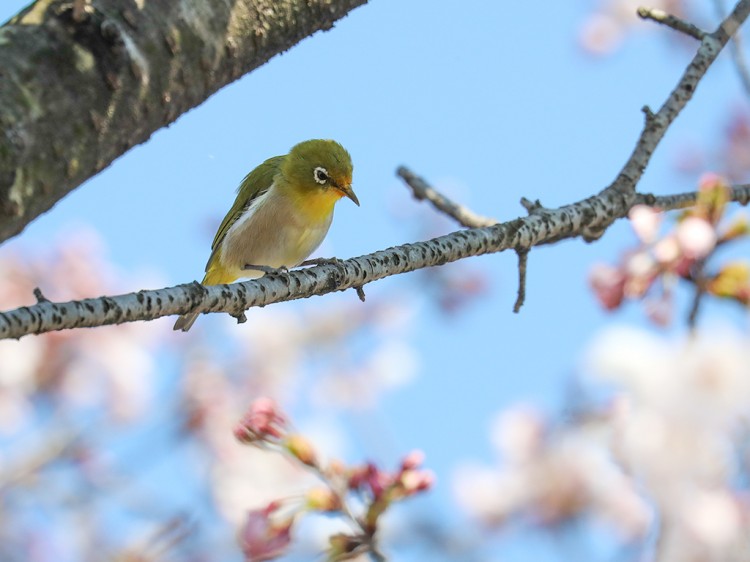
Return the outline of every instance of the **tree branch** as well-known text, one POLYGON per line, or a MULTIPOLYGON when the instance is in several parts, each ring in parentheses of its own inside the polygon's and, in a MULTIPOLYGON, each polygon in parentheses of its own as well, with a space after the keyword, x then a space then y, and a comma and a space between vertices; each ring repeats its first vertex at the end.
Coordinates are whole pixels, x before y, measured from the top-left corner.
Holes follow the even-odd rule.
MULTIPOLYGON (((698 51, 686 69, 677 85, 657 113, 654 113, 646 107, 646 117, 643 130, 632 154, 617 177, 605 191, 619 193, 629 205, 635 196, 635 188, 647 166, 654 151, 669 127, 692 97, 698 84, 718 55, 741 24, 747 18, 750 11, 750 0, 740 0, 729 15, 714 32, 703 37, 698 51)), ((590 232, 589 237, 595 240, 602 232, 590 232)))
MULTIPOLYGON (((750 71, 744 52, 743 43, 741 34, 738 32, 733 35, 733 37, 730 48, 735 66, 741 82, 746 94, 750 95, 750 71)), ((725 18, 726 9, 722 0, 714 0, 714 5, 716 13, 719 19, 725 18)))
POLYGON ((700 41, 705 37, 706 33, 696 26, 677 17, 658 9, 639 7, 637 10, 638 15, 643 19, 647 19, 667 26, 674 30, 694 38, 700 41))
MULTIPOLYGON (((222 312, 237 315, 250 308, 356 288, 377 280, 427 267, 441 265, 468 257, 510 250, 521 252, 548 241, 577 237, 587 230, 626 216, 630 207, 622 207, 618 198, 603 194, 561 208, 540 210, 529 216, 483 228, 463 230, 426 241, 398 246, 331 264, 267 275, 259 279, 229 285, 203 286, 196 282, 169 288, 61 303, 45 302, 0 313, 0 339, 14 338, 58 330, 116 324, 191 312, 222 312)), ((750 195, 750 189, 744 188, 739 194, 745 202, 750 195)), ((667 199, 652 198, 656 203, 667 199)))
MULTIPOLYGON (((669 126, 692 96, 699 81, 750 11, 750 0, 742 0, 714 33, 705 36, 697 53, 686 69, 678 84, 657 114, 646 111, 646 123, 633 152, 614 182, 597 195, 557 209, 537 208, 528 216, 492 226, 459 231, 427 241, 403 245, 344 261, 286 273, 269 274, 260 279, 229 285, 205 286, 195 283, 165 289, 63 303, 42 302, 0 314, 0 338, 19 338, 27 334, 81 327, 89 327, 140 320, 150 320, 164 316, 192 312, 227 312, 238 317, 248 308, 358 287, 385 277, 451 262, 468 257, 510 250, 520 252, 547 242, 582 236, 586 239, 598 238, 614 220, 625 217, 634 203, 641 202, 661 203, 660 208, 683 203, 684 194, 673 199, 637 195, 636 186, 653 152, 669 126)), ((734 194, 736 199, 746 203, 749 197, 747 186, 741 186, 734 194)))
MULTIPOLYGON (((684 193, 662 196, 655 196, 651 194, 637 194, 636 199, 636 203, 643 204, 666 211, 685 208, 694 205, 697 199, 697 192, 688 192, 684 193)), ((732 187, 731 200, 739 203, 743 205, 750 203, 750 184, 743 184, 732 187)))
POLYGON ((18 233, 35 217, 52 207, 58 200, 134 146, 147 140, 151 134, 208 98, 211 94, 317 31, 330 29, 334 22, 368 0, 260 0, 136 2, 132 0, 93 0, 85 3, 60 0, 38 0, 0 28, 0 242, 18 233))
POLYGON ((437 209, 455 220, 464 227, 471 228, 479 228, 492 225, 497 224, 497 220, 477 214, 466 207, 453 201, 433 188, 423 179, 404 166, 397 168, 397 175, 402 178, 412 191, 416 199, 421 200, 427 200, 437 209))

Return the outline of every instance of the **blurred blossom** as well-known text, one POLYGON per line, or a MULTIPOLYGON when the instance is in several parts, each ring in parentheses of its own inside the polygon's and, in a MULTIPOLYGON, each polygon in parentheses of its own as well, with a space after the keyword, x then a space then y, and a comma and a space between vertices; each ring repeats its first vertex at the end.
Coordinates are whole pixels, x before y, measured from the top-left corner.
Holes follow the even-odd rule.
POLYGON ((662 414, 667 413, 692 421, 701 426, 708 424, 722 426, 738 422, 738 416, 750 406, 750 347, 744 336, 726 329, 702 333, 700 337, 672 341, 636 329, 618 328, 603 332, 594 342, 587 356, 587 368, 599 376, 615 382, 627 389, 635 402, 656 409, 662 414))
MULTIPOLYGON (((374 552, 376 535, 381 517, 394 503, 429 489, 434 485, 435 477, 431 471, 423 469, 424 454, 418 449, 404 456, 398 469, 392 472, 382 470, 373 461, 349 467, 337 459, 324 464, 313 442, 301 434, 287 431, 290 426, 285 415, 271 399, 261 398, 253 402, 234 432, 241 444, 282 454, 277 457, 292 460, 294 465, 308 475, 316 478, 320 482, 307 486, 303 492, 292 495, 283 500, 273 500, 265 508, 251 511, 240 534, 240 542, 248 560, 265 560, 279 556, 289 543, 289 530, 294 519, 307 514, 323 513, 342 518, 351 525, 350 533, 337 533, 328 537, 328 560, 345 560, 363 552, 374 552), (284 503, 286 508, 284 517, 277 513, 284 503), (283 523, 271 523, 272 517, 283 523), (356 505, 349 502, 356 498, 356 505)), ((251 486, 258 487, 258 478, 250 478, 251 486)), ((248 481, 248 473, 242 473, 241 477, 248 481)), ((232 499, 239 495, 233 490, 232 499)))
POLYGON ((706 220, 696 217, 689 217, 679 223, 676 232, 676 237, 680 248, 685 256, 689 259, 701 259, 706 257, 714 248, 716 244, 717 238, 716 232, 706 220))
MULTIPOLYGON (((101 409, 114 422, 132 421, 147 411, 154 381, 152 354, 165 330, 156 323, 99 328, 95 330, 55 332, 18 341, 0 342, 3 360, 0 364, 0 386, 18 393, 45 392, 66 408, 96 407, 101 409)), ((5 254, 0 263, 5 274, 0 279, 0 300, 5 308, 27 304, 34 300, 32 290, 39 286, 46 297, 61 300, 84 298, 116 292, 120 289, 117 281, 121 278, 107 260, 103 244, 96 231, 85 228, 79 228, 60 236, 61 244, 47 248, 45 253, 24 254, 23 258, 13 253, 5 254)))
POLYGON ((660 514, 666 560, 734 560, 733 553, 749 531, 750 515, 739 500, 735 484, 738 466, 736 444, 750 408, 750 346, 746 336, 726 328, 701 331, 688 338, 669 339, 638 330, 621 328, 607 331, 594 341, 587 356, 587 370, 622 387, 627 406, 612 411, 612 452, 639 480, 646 494, 652 498, 660 514))
POLYGON ((635 205, 629 212, 630 222, 639 241, 638 246, 623 253, 617 265, 595 264, 589 273, 589 285, 602 307, 609 311, 619 308, 626 299, 643 299, 647 315, 655 324, 663 326, 671 321, 673 314, 673 293, 679 279, 693 285, 698 298, 711 295, 731 300, 744 306, 750 305, 750 269, 745 262, 729 262, 716 271, 707 271, 706 264, 718 247, 747 237, 750 233, 750 222, 742 213, 726 221, 722 220, 730 198, 730 191, 725 179, 715 174, 705 174, 700 180, 695 204, 682 213, 672 231, 659 239, 659 227, 662 220, 660 212, 644 205, 635 205))
POLYGON ((728 177, 734 181, 742 181, 746 179, 750 169, 750 117, 745 106, 736 106, 729 116, 729 122, 725 128, 724 144, 718 151, 719 159, 728 177))
POLYGON ((287 423, 276 402, 267 397, 262 397, 253 401, 234 431, 235 437, 241 442, 250 444, 261 441, 276 442, 283 437, 287 429, 287 423))
POLYGON ((683 511, 686 526, 693 532, 698 540, 710 547, 720 548, 730 544, 739 538, 742 531, 742 514, 739 509, 737 502, 727 491, 699 491, 687 498, 683 511))
POLYGON ((239 538, 243 553, 248 562, 260 562, 273 559, 283 554, 291 541, 291 529, 294 519, 283 519, 275 522, 273 519, 280 506, 275 502, 271 502, 266 508, 249 511, 245 523, 241 529, 239 538))
POLYGON ((629 217, 631 226, 638 237, 644 244, 652 244, 656 242, 660 226, 663 218, 663 214, 653 208, 643 205, 636 205, 629 212, 629 217))
MULTIPOLYGON (((598 9, 589 14, 581 26, 579 33, 579 43, 585 52, 598 56, 608 55, 618 49, 629 33, 636 29, 643 30, 658 29, 657 25, 651 22, 644 22, 637 16, 637 8, 644 4, 639 0, 600 0, 598 9)), ((674 15, 684 17, 684 0, 653 0, 647 4, 649 8, 660 9, 674 15)))
POLYGON ((224 458, 224 462, 213 462, 210 471, 211 491, 216 508, 226 521, 238 526, 247 508, 266 504, 280 498, 300 497, 308 488, 318 483, 314 476, 280 455, 275 453, 244 446, 232 438, 232 458, 224 458))
POLYGON ((651 532, 659 532, 657 560, 690 562, 742 560, 750 528, 750 511, 738 485, 738 466, 750 403, 750 346, 746 336, 732 330, 716 328, 670 339, 641 330, 622 328, 607 330, 593 341, 585 357, 585 370, 619 391, 604 409, 553 427, 529 407, 514 408, 500 415, 493 429, 493 442, 501 456, 496 466, 464 465, 454 474, 454 493, 461 507, 488 526, 500 526, 513 519, 544 528, 587 517, 606 521, 627 541, 643 541, 651 532), (655 519, 659 521, 659 531, 653 529, 655 519))
POLYGON ((521 517, 530 523, 538 525, 560 525, 587 513, 608 522, 628 540, 645 536, 651 522, 651 513, 646 502, 638 494, 635 486, 610 458, 604 445, 573 429, 568 433, 548 436, 533 455, 523 458, 510 458, 498 467, 463 466, 454 474, 454 493, 460 505, 472 515, 488 525, 502 524, 511 518, 521 517))
POLYGON ((613 310, 619 307, 623 301, 625 294, 625 282, 627 277, 621 269, 607 264, 597 263, 592 266, 589 276, 589 282, 593 290, 601 305, 607 310, 613 310))
MULTIPOLYGON (((8 436, 3 463, 3 476, 12 480, 0 482, 3 493, 24 500, 7 505, 6 520, 14 519, 15 531, 3 536, 4 552, 17 552, 39 561, 84 559, 101 534, 100 522, 94 517, 83 526, 80 518, 91 507, 87 498, 118 481, 119 456, 108 464, 96 460, 112 457, 104 450, 120 443, 120 437, 105 433, 112 423, 126 424, 133 430, 151 413, 151 400, 158 382, 154 356, 164 336, 166 326, 154 322, 104 327, 93 330, 67 330, 0 343, 0 433, 8 436), (63 494, 75 490, 86 490, 71 508, 63 494), (82 440, 73 444, 73 436, 80 436, 82 440)), ((106 256, 104 245, 96 232, 87 228, 78 228, 55 236, 55 242, 33 251, 4 251, 0 257, 0 304, 5 309, 35 303, 34 288, 39 287, 46 298, 63 301, 116 293, 139 285, 140 281, 117 272, 106 256)))
POLYGON ((492 442, 498 451, 502 453, 505 458, 512 462, 525 462, 537 454, 544 441, 545 423, 540 414, 529 407, 519 407, 504 412, 498 417, 493 425, 491 434, 492 442))

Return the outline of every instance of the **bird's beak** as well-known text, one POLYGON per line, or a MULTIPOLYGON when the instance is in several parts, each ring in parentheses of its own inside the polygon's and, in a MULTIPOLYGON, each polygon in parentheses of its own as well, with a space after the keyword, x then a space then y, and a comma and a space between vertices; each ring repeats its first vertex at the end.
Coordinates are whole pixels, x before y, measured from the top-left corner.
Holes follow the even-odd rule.
POLYGON ((351 185, 350 185, 343 187, 339 188, 339 189, 346 197, 350 199, 358 206, 360 206, 360 203, 356 195, 352 189, 351 185))

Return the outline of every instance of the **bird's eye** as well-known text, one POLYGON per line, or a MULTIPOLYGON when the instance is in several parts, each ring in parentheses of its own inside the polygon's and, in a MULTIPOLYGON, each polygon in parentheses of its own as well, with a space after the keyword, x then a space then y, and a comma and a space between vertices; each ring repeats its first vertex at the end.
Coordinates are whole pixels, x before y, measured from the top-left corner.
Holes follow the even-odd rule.
POLYGON ((314 170, 314 178, 316 182, 322 185, 328 181, 329 177, 328 173, 326 169, 322 167, 316 167, 314 170))

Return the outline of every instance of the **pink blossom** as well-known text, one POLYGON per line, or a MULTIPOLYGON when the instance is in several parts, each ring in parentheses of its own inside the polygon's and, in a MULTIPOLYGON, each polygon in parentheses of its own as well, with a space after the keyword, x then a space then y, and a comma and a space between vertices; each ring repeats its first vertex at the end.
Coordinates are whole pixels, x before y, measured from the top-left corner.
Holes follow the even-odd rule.
POLYGON ((403 494, 407 496, 415 494, 421 491, 427 490, 434 486, 436 479, 436 475, 430 470, 414 469, 410 469, 402 472, 400 476, 400 483, 403 489, 403 494))
POLYGON ((349 477, 348 486, 351 490, 362 490, 369 489, 374 499, 377 500, 382 496, 384 491, 392 485, 393 481, 393 477, 387 473, 380 470, 374 463, 370 462, 365 465, 354 470, 349 477))
POLYGON ((242 419, 234 430, 235 437, 242 442, 247 443, 253 443, 259 441, 268 441, 281 438, 286 430, 286 419, 280 411, 276 403, 271 398, 263 397, 254 401, 242 419))
POLYGON ((717 240, 717 235, 714 229, 707 221, 702 218, 696 217, 687 217, 678 225, 676 233, 677 241, 684 255, 689 258, 697 260, 706 257, 715 247, 717 240))
POLYGON ((634 205, 631 209, 628 215, 633 229, 640 240, 646 244, 653 244, 657 239, 658 233, 662 218, 662 213, 646 205, 634 205))
POLYGON ((675 235, 674 234, 670 234, 656 243, 653 247, 653 254, 656 260, 663 266, 668 266, 675 263, 680 257, 680 247, 675 235))
POLYGON ((589 283, 601 305, 608 310, 613 310, 619 307, 623 300, 626 277, 624 273, 621 269, 613 267, 607 264, 595 264, 592 268, 589 277, 589 283))
POLYGON ((270 560, 281 556, 291 541, 290 531, 294 520, 290 518, 278 523, 273 523, 272 516, 281 506, 276 502, 271 502, 263 509, 249 511, 247 519, 239 534, 239 541, 247 562, 260 562, 270 560))
POLYGON ((727 184, 722 176, 714 172, 707 172, 702 175, 699 180, 699 191, 711 191, 727 184))
POLYGON ((406 470, 415 469, 422 465, 424 461, 425 457, 424 452, 418 449, 415 449, 405 456, 401 463, 402 470, 406 470))

